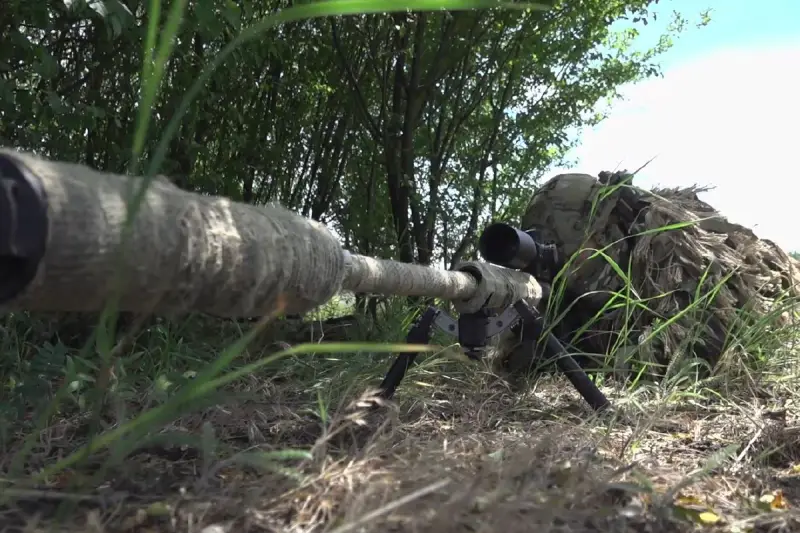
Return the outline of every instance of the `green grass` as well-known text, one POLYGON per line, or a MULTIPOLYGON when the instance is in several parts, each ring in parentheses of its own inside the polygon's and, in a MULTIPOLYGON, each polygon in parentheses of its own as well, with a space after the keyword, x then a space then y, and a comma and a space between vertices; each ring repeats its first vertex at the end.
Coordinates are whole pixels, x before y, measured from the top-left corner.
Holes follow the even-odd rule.
MULTIPOLYGON (((390 523, 419 520, 430 530, 455 531, 456 523, 442 525, 443 513, 501 528, 521 528, 514 516, 524 508, 536 510, 523 523, 544 524, 555 515, 580 532, 579 519, 607 520, 607 513, 633 513, 629 523, 656 521, 685 532, 715 516, 727 526, 795 520, 793 511, 763 503, 780 487, 791 504, 798 453, 791 421, 798 417, 794 353, 787 341, 797 338, 789 329, 758 336, 770 357, 725 367, 725 387, 688 379, 621 387, 606 379, 603 387, 617 408, 612 417, 594 418, 564 380, 554 374, 532 378, 516 389, 484 365, 456 360, 445 352, 431 354, 409 373, 392 406, 378 413, 365 412, 363 403, 388 366, 384 343, 398 342, 413 313, 398 304, 376 324, 358 324, 347 334, 372 343, 356 349, 323 343, 319 354, 284 349, 280 360, 270 361, 271 340, 289 339, 294 331, 277 319, 234 358, 222 373, 214 370, 248 334, 239 324, 202 317, 153 324, 116 356, 101 391, 97 358, 81 354, 81 345, 48 344, 50 330, 41 318, 11 314, 4 321, 2 442, 4 470, 2 497, 8 520, 30 523, 39 518, 70 531, 84 530, 95 514, 121 528, 132 523, 166 532, 170 520, 190 518, 204 524, 242 523, 254 511, 275 520, 289 517, 281 527, 307 531, 356 523, 372 516, 370 530, 381 530, 390 523), (774 412, 783 409, 788 423, 775 429, 774 412), (623 491, 619 501, 603 495, 623 491)), ((179 531, 200 531, 183 524, 179 531)))

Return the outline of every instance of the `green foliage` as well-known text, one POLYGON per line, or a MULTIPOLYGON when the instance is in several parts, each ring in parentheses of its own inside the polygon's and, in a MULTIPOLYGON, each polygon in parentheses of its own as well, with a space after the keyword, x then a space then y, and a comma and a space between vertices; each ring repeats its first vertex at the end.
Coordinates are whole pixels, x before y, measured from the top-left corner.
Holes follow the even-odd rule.
POLYGON ((331 225, 353 251, 427 263, 442 261, 449 264, 471 253, 476 233, 490 218, 519 216, 529 190, 548 167, 559 162, 572 143, 565 132, 596 123, 595 104, 616 96, 618 87, 659 73, 655 61, 684 27, 676 23, 655 48, 645 53, 632 51, 637 27, 648 23, 652 0, 553 2, 547 4, 513 4, 517 9, 479 9, 507 4, 488 0, 411 1, 395 3, 388 14, 386 5, 357 0, 299 4, 287 10, 285 1, 178 0, 164 3, 141 0, 74 0, 66 3, 10 1, 1 11, 5 44, 0 51, 0 143, 117 172, 151 168, 171 177, 182 187, 253 203, 276 201, 331 225), (630 26, 620 32, 610 30, 619 20, 630 26), (321 14, 366 13, 332 18, 321 14))

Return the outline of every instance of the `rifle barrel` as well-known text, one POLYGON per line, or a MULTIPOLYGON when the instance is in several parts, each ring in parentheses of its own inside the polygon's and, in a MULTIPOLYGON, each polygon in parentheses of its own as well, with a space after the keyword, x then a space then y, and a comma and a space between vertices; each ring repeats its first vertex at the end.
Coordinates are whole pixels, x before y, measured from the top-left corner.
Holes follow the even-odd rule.
POLYGON ((489 304, 510 305, 516 297, 536 298, 542 290, 532 276, 484 263, 451 271, 350 254, 324 225, 276 205, 256 206, 182 190, 163 177, 153 178, 144 193, 136 215, 127 227, 130 202, 145 185, 141 177, 100 172, 83 165, 48 160, 32 154, 0 147, 0 311, 92 312, 102 310, 114 294, 118 310, 151 314, 198 312, 224 317, 248 317, 268 315, 276 311, 302 313, 326 303, 342 289, 387 295, 436 297, 460 303, 469 308, 489 304))
POLYGON ((452 271, 388 260, 380 259, 349 253, 346 260, 347 270, 343 285, 344 289, 359 293, 386 294, 402 296, 425 296, 445 299, 452 301, 470 299, 478 289, 478 280, 470 273, 459 271, 452 271))

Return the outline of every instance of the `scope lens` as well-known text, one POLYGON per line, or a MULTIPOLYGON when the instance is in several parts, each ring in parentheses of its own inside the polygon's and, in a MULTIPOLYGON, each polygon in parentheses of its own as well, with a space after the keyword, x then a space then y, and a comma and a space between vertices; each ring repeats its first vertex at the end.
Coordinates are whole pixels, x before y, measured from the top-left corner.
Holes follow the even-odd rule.
POLYGON ((500 265, 505 265, 512 261, 516 256, 518 252, 520 244, 517 232, 513 227, 503 224, 493 224, 485 229, 479 240, 479 251, 485 260, 492 263, 500 265))

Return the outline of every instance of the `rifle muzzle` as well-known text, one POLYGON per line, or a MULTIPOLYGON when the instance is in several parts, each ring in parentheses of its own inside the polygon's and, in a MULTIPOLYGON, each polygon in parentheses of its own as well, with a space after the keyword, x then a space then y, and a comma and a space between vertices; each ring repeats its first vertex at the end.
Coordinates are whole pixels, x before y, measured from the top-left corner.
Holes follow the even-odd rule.
POLYGON ((101 310, 116 293, 119 311, 166 314, 193 311, 220 316, 264 316, 282 308, 286 312, 305 312, 329 300, 340 289, 345 273, 345 257, 338 239, 322 225, 277 206, 258 207, 182 190, 158 176, 149 185, 127 232, 129 202, 144 183, 140 177, 99 172, 83 165, 48 160, 32 154, 0 147, 0 311, 91 312, 101 310))
POLYGON ((0 157, 0 302, 14 298, 32 281, 44 256, 48 233, 47 208, 43 192, 37 181, 21 168, 4 157, 0 157))

